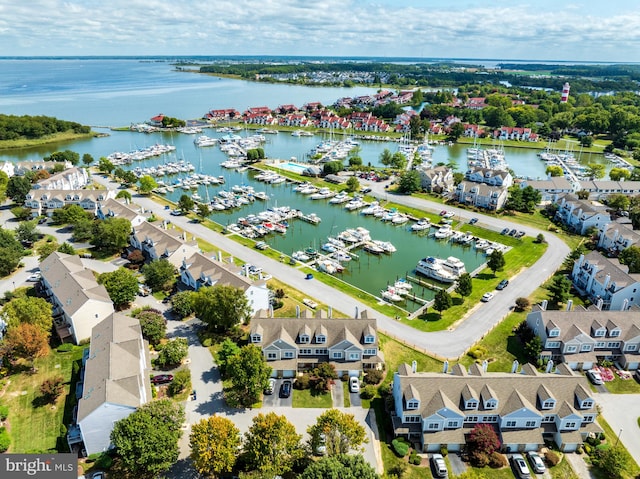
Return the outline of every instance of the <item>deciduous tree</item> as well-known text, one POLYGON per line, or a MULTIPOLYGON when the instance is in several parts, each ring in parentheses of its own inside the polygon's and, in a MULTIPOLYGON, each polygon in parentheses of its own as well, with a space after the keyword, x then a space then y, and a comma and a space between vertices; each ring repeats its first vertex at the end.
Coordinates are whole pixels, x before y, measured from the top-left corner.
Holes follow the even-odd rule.
POLYGON ((365 461, 362 455, 350 455, 344 454, 344 455, 325 457, 310 464, 299 477, 302 479, 325 479, 329 478, 352 479, 380 479, 378 475, 370 464, 365 461))
POLYGON ((211 213, 211 209, 208 204, 204 203, 198 203, 196 209, 196 213, 200 221, 204 221, 211 213))
POLYGON ((50 336, 53 323, 52 314, 52 308, 51 304, 42 298, 27 296, 23 296, 14 298, 2 308, 2 315, 6 318, 8 330, 21 324, 30 324, 38 327, 43 334, 48 338, 50 336))
POLYGON ((158 185, 154 178, 148 175, 146 175, 139 178, 139 192, 142 194, 149 194, 154 189, 158 187, 158 185))
POLYGON ((40 386, 40 391, 45 402, 50 404, 55 402, 60 395, 62 394, 64 386, 64 380, 62 376, 57 376, 45 379, 40 386))
POLYGON ((411 194, 415 192, 420 191, 421 185, 420 174, 415 170, 411 170, 405 172, 400 175, 398 186, 398 192, 405 194, 411 194))
POLYGON ((195 204, 193 200, 189 195, 183 194, 180 198, 178 202, 178 207, 185 215, 193 210, 195 204))
POLYGON ((53 211, 52 216, 52 221, 54 224, 63 225, 69 224, 74 225, 80 221, 90 219, 87 211, 77 204, 69 204, 53 211))
POLYGON ((231 472, 236 462, 238 451, 241 445, 241 438, 239 430, 232 421, 224 417, 216 415, 203 419, 192 426, 190 437, 191 458, 198 474, 218 476, 222 473, 231 472))
POLYGON ((120 308, 132 302, 138 293, 139 287, 138 281, 134 273, 122 267, 112 272, 103 273, 98 276, 98 283, 103 284, 115 306, 120 308))
POLYGON ((230 285, 215 285, 217 286, 201 288, 194 295, 194 309, 196 316, 206 323, 211 331, 224 332, 244 322, 248 322, 251 314, 251 308, 243 290, 230 285))
POLYGON ((610 170, 609 175, 610 179, 613 181, 620 181, 621 179, 626 180, 630 179, 631 175, 631 170, 630 172, 627 168, 623 168, 615 167, 610 170))
POLYGON ((301 442, 301 436, 297 434, 294 426, 284 417, 272 412, 265 415, 261 413, 254 417, 252 425, 245 435, 244 450, 246 459, 249 467, 273 475, 281 475, 292 470, 294 463, 305 455, 301 442))
POLYGON ((171 298, 172 311, 176 314, 181 318, 184 318, 193 314, 194 310, 194 291, 182 291, 173 295, 171 298))
POLYGON ((455 290, 461 297, 465 298, 471 294, 473 290, 472 279, 469 273, 464 273, 458 278, 457 285, 455 290))
POLYGON ((54 240, 43 243, 39 247, 38 245, 37 251, 39 262, 43 262, 50 254, 58 250, 59 244, 54 240))
POLYGON ((29 192, 31 188, 31 183, 27 177, 23 176, 13 176, 9 179, 6 190, 6 194, 10 199, 16 203, 21 205, 25 203, 26 196, 29 192))
POLYGON ((111 436, 111 441, 117 450, 123 466, 128 472, 144 479, 157 477, 177 461, 179 452, 178 441, 181 435, 181 427, 185 418, 184 411, 181 405, 169 399, 162 399, 145 404, 127 417, 115 423, 111 436))
POLYGON ((621 264, 627 265, 631 274, 640 273, 640 247, 633 245, 620 252, 618 257, 621 264))
POLYGON ((129 244, 129 236, 131 232, 131 224, 129 220, 125 218, 112 217, 99 221, 95 221, 93 229, 93 237, 91 241, 97 248, 113 252, 120 250, 129 244))
POLYGON ((310 437, 310 445, 312 450, 316 450, 323 439, 328 456, 334 456, 346 454, 352 451, 361 451, 362 445, 368 441, 365 435, 365 429, 355 418, 352 414, 344 413, 336 409, 329 409, 318 417, 315 424, 311 425, 307 430, 310 437))
POLYGON ((494 277, 496 272, 504 269, 506 262, 504 256, 502 252, 498 250, 494 250, 489 257, 487 263, 487 267, 492 270, 494 277))
POLYGON ((8 329, 3 341, 0 344, 0 354, 9 358, 20 358, 32 361, 37 358, 46 356, 50 350, 48 343, 48 336, 37 325, 26 323, 21 323, 8 329))
POLYGON ((16 236, 19 241, 29 242, 33 242, 40 238, 41 234, 37 227, 37 221, 36 219, 28 221, 23 221, 17 226, 16 230, 16 236))
POLYGON ((501 444, 497 434, 490 424, 480 423, 475 426, 469 433, 467 439, 467 445, 471 460, 477 464, 481 464, 485 457, 488 461, 488 456, 494 452, 499 450, 501 444))
POLYGON ((157 346, 166 335, 166 321, 164 317, 161 313, 149 310, 138 312, 135 316, 140 322, 143 337, 148 340, 151 345, 157 346))
POLYGON ((442 312, 450 308, 453 304, 452 299, 448 292, 444 289, 439 289, 435 295, 434 299, 433 308, 440 313, 440 317, 442 317, 442 312))
POLYGON ((142 267, 141 271, 145 278, 145 283, 154 291, 165 291, 171 289, 176 280, 175 273, 176 275, 175 267, 166 259, 163 258, 158 260, 154 260, 142 267))
POLYGON ((156 362, 160 367, 178 366, 188 355, 188 343, 186 338, 176 338, 171 340, 170 340, 161 347, 156 362))
POLYGON ((228 358, 226 370, 227 376, 231 381, 231 386, 229 390, 230 398, 237 401, 241 405, 245 407, 249 407, 256 403, 260 398, 262 392, 267 386, 272 369, 265 361, 261 348, 255 345, 250 344, 243 346, 237 354, 228 358))

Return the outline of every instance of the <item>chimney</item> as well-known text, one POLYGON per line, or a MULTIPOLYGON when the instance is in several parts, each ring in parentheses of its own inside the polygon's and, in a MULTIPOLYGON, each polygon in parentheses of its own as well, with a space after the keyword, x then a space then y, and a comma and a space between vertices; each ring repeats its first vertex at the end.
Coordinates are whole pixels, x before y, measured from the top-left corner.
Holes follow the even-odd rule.
POLYGON ((300 309, 299 305, 296 305, 296 318, 299 318, 300 316, 300 309))
POLYGON ((443 364, 443 373, 447 374, 449 366, 448 360, 445 360, 443 364))
POLYGON ((603 284, 603 289, 606 290, 610 284, 611 278, 609 274, 607 274, 605 278, 605 280, 603 284))
POLYGON ((519 365, 519 362, 516 360, 514 360, 512 364, 511 373, 516 373, 518 369, 519 365))
POLYGON ((482 365, 482 369, 485 373, 487 371, 488 367, 488 362, 487 360, 483 360, 482 365))
POLYGON ((222 251, 219 251, 218 254, 218 261, 221 262, 222 262, 222 251))
POLYGON ((626 311, 629 307, 629 301, 626 297, 623 301, 621 310, 624 311, 626 311))
POLYGON ((549 360, 547 363, 545 371, 547 373, 551 373, 552 370, 554 365, 553 360, 549 360))
POLYGON ((600 310, 602 310, 603 303, 603 299, 602 298, 598 298, 598 299, 595 306, 600 310))
POLYGON ((355 308, 355 313, 354 318, 356 318, 357 319, 359 314, 359 310, 357 305, 355 308))
POLYGON ((412 362, 412 373, 416 373, 417 371, 417 362, 418 361, 414 360, 412 362))
POLYGON ((328 318, 332 318, 332 306, 328 306, 328 311, 327 309, 328 314, 328 318))
POLYGON ((569 299, 567 302, 566 311, 571 311, 573 304, 573 300, 569 299))
POLYGON ((541 302, 540 306, 542 310, 546 311, 548 304, 548 299, 547 301, 546 299, 541 302))

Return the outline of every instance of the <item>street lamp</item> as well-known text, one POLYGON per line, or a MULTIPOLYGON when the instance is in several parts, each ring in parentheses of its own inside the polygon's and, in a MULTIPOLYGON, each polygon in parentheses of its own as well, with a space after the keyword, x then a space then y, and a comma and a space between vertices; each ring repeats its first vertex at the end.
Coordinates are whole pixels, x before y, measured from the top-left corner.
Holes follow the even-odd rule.
POLYGON ((12 281, 13 285, 13 289, 15 292, 16 288, 15 281, 12 281))
POLYGON ((620 439, 620 437, 623 431, 623 428, 620 428, 614 447, 617 447, 618 443, 620 439))

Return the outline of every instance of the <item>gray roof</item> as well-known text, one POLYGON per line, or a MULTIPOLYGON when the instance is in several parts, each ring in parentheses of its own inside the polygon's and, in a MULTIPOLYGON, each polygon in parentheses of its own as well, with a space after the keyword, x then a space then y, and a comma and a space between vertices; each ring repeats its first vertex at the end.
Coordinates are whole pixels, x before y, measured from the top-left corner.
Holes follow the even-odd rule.
MULTIPOLYGON (((246 291, 254 282, 247 277, 239 274, 241 270, 235 266, 223 264, 200 253, 196 253, 183 261, 181 269, 187 269, 194 279, 199 280, 202 275, 211 279, 212 284, 227 285, 233 286, 246 291)), ((258 284, 264 285, 263 280, 258 284)), ((212 285, 206 284, 208 286, 212 285)))
POLYGON ((132 221, 139 216, 141 216, 140 210, 141 208, 135 205, 129 205, 123 200, 118 200, 114 198, 109 198, 100 203, 99 207, 105 217, 110 216, 125 218, 132 221))
POLYGON ((49 201, 53 199, 56 199, 64 203, 70 202, 77 203, 87 200, 97 203, 115 195, 114 190, 89 190, 85 189, 65 190, 31 189, 26 198, 35 201, 49 201), (77 196, 77 200, 73 198, 77 196))
POLYGON ((610 278, 610 284, 616 282, 616 291, 639 281, 640 281, 640 274, 628 274, 628 266, 621 264, 617 258, 607 258, 597 251, 593 251, 585 256, 585 263, 592 265, 598 265, 598 270, 594 278, 600 283, 603 283, 608 275, 610 278))
POLYGON ((79 422, 105 403, 133 407, 138 407, 151 399, 151 391, 149 379, 150 363, 147 341, 143 340, 139 320, 120 313, 114 313, 93 327, 89 355, 85 364, 83 395, 79 401, 77 418, 79 422), (144 364, 144 370, 140 369, 140 364, 144 364))
POLYGON ((630 334, 629 339, 640 335, 639 321, 640 315, 640 308, 634 307, 626 311, 608 310, 588 310, 578 307, 570 311, 562 310, 540 310, 529 313, 529 315, 541 316, 541 326, 547 329, 559 328, 561 333, 558 339, 565 341, 574 337, 579 334, 584 334, 595 338, 592 332, 604 326, 609 330, 617 328, 621 330, 620 339, 630 334))

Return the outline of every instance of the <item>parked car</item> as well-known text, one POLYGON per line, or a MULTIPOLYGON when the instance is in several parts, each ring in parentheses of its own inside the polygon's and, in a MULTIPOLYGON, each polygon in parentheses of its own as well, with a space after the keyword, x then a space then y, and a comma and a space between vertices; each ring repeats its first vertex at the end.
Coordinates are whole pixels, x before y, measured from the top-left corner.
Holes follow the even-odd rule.
POLYGON ((534 451, 527 452, 527 457, 531 466, 531 468, 534 472, 538 474, 542 474, 546 471, 546 467, 542 459, 538 453, 534 451))
POLYGON ((268 386, 265 388, 264 393, 264 394, 269 395, 273 394, 273 393, 275 389, 276 381, 274 378, 270 378, 268 382, 268 386))
POLYGON ((507 279, 504 279, 500 281, 496 288, 498 290, 502 290, 508 286, 509 282, 507 279))
POLYGON ((526 463, 522 455, 520 454, 513 454, 510 459, 515 473, 518 478, 523 479, 530 479, 530 472, 526 463))
POLYGON ((509 233, 510 236, 514 236, 517 232, 517 230, 515 229, 511 229, 509 233))
POLYGON ((181 210, 177 210, 173 209, 175 210, 171 210, 170 214, 174 216, 181 216, 183 214, 181 210))
POLYGON ((509 232, 509 228, 504 228, 501 232, 502 235, 507 235, 509 232))
POLYGON ((447 214, 447 211, 446 210, 442 210, 439 214, 441 216, 443 216, 447 214))
POLYGON ((599 371, 595 369, 591 369, 586 372, 587 376, 592 383, 596 385, 601 385, 603 384, 603 380, 601 375, 599 371))
POLYGON ((354 376, 353 376, 349 378, 349 389, 351 393, 357 393, 360 391, 360 387, 359 378, 354 376))
POLYGON ((144 285, 140 285, 139 288, 138 293, 139 295, 144 297, 148 296, 151 292, 151 290, 148 286, 144 285))
POLYGON ((478 222, 478 218, 477 217, 473 217, 469 222, 469 224, 474 224, 478 222))
POLYGON ((284 380, 280 387, 279 394, 280 399, 281 398, 286 398, 290 397, 291 394, 292 384, 290 380, 284 380))
POLYGON ((371 188, 367 187, 361 189, 361 193, 366 194, 371 192, 372 191, 371 188))
POLYGON ((640 369, 637 369, 635 372, 635 377, 636 381, 640 382, 640 369))
POLYGON ((165 384, 170 382, 173 381, 173 375, 169 374, 162 374, 158 375, 155 375, 151 380, 151 382, 155 385, 165 384))
POLYGON ((448 476, 448 472, 444 458, 441 454, 431 454, 431 462, 433 470, 434 476, 440 478, 444 478, 448 476))
POLYGON ((488 302, 494 297, 494 293, 488 292, 484 294, 481 299, 482 302, 488 302))
POLYGON ((36 272, 32 274, 27 278, 27 281, 32 282, 36 282, 40 281, 41 277, 41 273, 40 272, 36 272))

